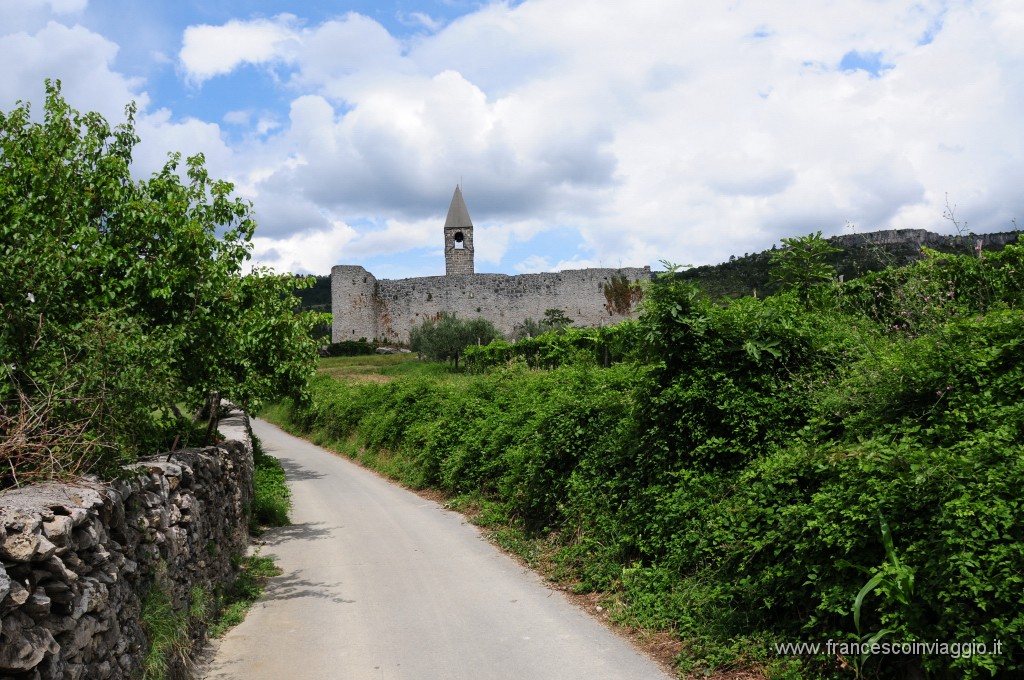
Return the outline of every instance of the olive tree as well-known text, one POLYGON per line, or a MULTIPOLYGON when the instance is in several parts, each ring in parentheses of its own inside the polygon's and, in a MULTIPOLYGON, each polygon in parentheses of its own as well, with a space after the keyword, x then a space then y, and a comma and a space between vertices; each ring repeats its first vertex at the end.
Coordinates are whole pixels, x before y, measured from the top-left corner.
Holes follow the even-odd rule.
POLYGON ((501 335, 492 322, 482 318, 467 320, 460 319, 453 313, 441 312, 436 319, 427 319, 419 326, 412 329, 410 336, 411 349, 437 361, 452 360, 458 369, 459 360, 467 346, 475 344, 487 344, 501 335))

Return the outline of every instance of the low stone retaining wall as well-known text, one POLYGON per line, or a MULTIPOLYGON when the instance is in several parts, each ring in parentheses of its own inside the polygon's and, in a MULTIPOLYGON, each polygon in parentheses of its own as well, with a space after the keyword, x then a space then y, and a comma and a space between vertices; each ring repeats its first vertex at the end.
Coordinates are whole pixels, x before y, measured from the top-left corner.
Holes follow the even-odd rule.
MULTIPOLYGON (((237 411, 219 423, 227 441, 214 447, 185 449, 141 461, 126 468, 125 478, 109 484, 71 485, 47 484, 0 492, 0 680, 141 678, 148 643, 141 624, 142 601, 154 586, 165 590, 176 610, 188 609, 199 592, 210 594, 228 585, 233 577, 232 557, 244 554, 247 545, 253 471, 252 446, 247 416, 237 411)), ((206 631, 193 631, 202 638, 206 631)))

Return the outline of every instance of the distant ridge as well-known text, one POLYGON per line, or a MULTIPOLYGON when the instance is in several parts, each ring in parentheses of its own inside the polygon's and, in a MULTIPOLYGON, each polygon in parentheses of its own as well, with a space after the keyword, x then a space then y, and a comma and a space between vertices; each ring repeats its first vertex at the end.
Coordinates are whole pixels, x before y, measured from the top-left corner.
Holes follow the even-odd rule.
POLYGON ((921 229, 900 229, 896 230, 884 230, 859 234, 838 235, 827 240, 841 248, 858 248, 866 245, 899 248, 911 248, 918 253, 922 246, 945 252, 959 252, 964 248, 972 251, 980 239, 983 250, 999 250, 1006 245, 1017 242, 1020 231, 1004 232, 985 234, 942 235, 921 229))
MULTIPOLYGON (((969 254, 974 252, 979 240, 984 251, 1001 250, 1004 246, 1017 242, 1021 231, 1017 231, 983 234, 943 235, 920 229, 898 229, 832 236, 827 241, 843 250, 830 258, 830 262, 846 280, 891 266, 903 266, 921 258, 923 247, 949 254, 969 254)), ((774 293, 769 283, 769 258, 771 250, 731 257, 729 261, 716 265, 706 265, 689 269, 679 274, 681 278, 693 280, 712 297, 741 297, 754 294, 761 295, 774 293)))

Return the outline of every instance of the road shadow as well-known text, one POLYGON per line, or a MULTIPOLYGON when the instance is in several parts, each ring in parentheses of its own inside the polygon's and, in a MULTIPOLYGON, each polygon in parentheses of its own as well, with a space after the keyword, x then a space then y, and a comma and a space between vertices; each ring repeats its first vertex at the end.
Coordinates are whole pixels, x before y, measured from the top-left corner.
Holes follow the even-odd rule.
POLYGON ((302 523, 272 528, 265 531, 260 538, 263 543, 268 546, 277 546, 285 542, 293 540, 321 540, 329 538, 332 532, 343 527, 337 526, 327 526, 322 522, 302 523))
POLYGON ((285 471, 288 481, 302 481, 322 479, 325 475, 323 473, 317 472, 304 467, 293 460, 285 457, 277 457, 285 471))
POLYGON ((284 600, 308 598, 328 600, 335 603, 353 604, 357 601, 342 597, 341 584, 335 584, 311 581, 300 577, 298 573, 289 573, 269 579, 264 594, 264 600, 284 600))
POLYGON ((192 661, 191 676, 197 680, 215 680, 228 679, 233 680, 236 676, 231 673, 232 667, 240 664, 242 659, 230 659, 218 658, 218 651, 224 637, 207 640, 202 649, 196 651, 192 661))

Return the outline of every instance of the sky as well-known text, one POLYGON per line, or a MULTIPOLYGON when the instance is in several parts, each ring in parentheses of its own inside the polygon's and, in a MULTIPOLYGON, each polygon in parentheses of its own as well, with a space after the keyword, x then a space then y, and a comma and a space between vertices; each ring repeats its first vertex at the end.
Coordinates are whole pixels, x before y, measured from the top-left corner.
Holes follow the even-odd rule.
POLYGON ((444 274, 442 226, 455 186, 460 184, 473 222, 477 271, 513 274, 576 268, 715 263, 820 230, 825 236, 903 227, 955 234, 950 208, 960 228, 979 233, 1011 230, 1024 221, 1024 7, 1022 0, 818 0, 697 2, 693 0, 529 0, 493 2, 462 0, 0 0, 0 109, 11 110, 20 99, 41 110, 45 78, 60 79, 70 105, 120 123, 131 100, 138 105, 134 175, 143 179, 163 166, 169 152, 204 153, 211 176, 232 182, 238 195, 252 202, 257 221, 253 260, 282 272, 327 274, 334 264, 361 264, 381 279, 444 274))

